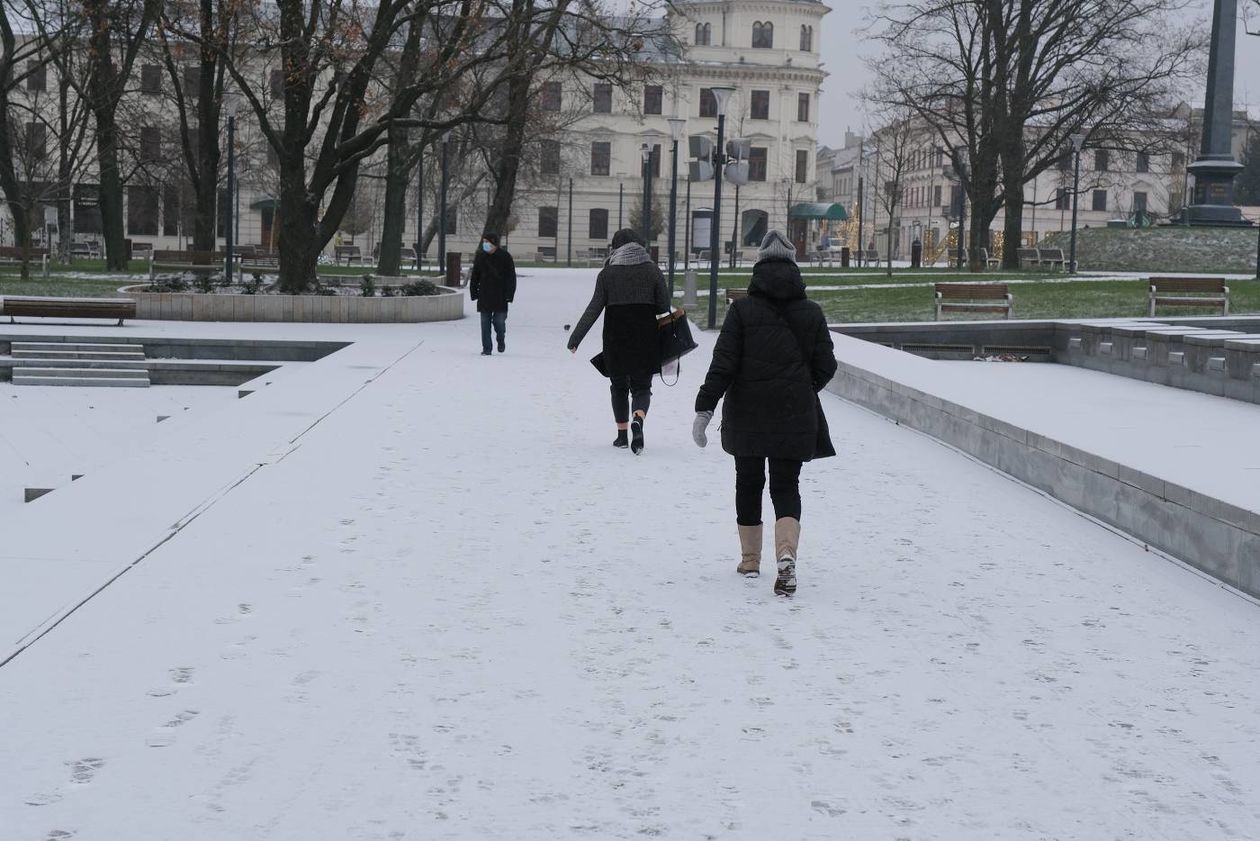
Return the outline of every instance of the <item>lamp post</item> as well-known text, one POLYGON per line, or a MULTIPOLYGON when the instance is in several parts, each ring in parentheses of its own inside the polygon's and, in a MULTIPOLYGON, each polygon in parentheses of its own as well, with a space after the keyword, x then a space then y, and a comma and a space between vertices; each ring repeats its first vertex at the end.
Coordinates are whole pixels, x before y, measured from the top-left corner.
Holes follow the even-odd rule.
POLYGON ((415 245, 416 271, 421 271, 423 267, 424 225, 424 176, 423 137, 418 150, 417 161, 417 174, 418 178, 417 187, 417 237, 415 245))
POLYGON ((446 131, 441 138, 440 212, 440 217, 438 231, 439 236, 438 253, 439 270, 444 278, 446 271, 446 243, 448 184, 448 145, 450 137, 450 131, 446 131))
POLYGON ((1074 153, 1074 166, 1071 227, 1070 242, 1069 273, 1075 274, 1077 270, 1077 260, 1076 256, 1079 188, 1080 162, 1082 150, 1087 136, 1078 133, 1071 136, 1074 153))
POLYGON ((714 329, 716 325, 720 232, 720 212, 724 159, 724 134, 727 102, 736 89, 730 86, 718 86, 710 89, 716 103, 717 123, 717 141, 714 151, 714 203, 710 228, 710 284, 708 306, 708 329, 714 329))
POLYGON ((652 148, 650 144, 645 142, 641 146, 642 171, 643 183, 643 200, 641 233, 645 243, 650 245, 651 237, 651 187, 652 171, 651 166, 652 148))
POLYGON ((235 204, 233 200, 235 189, 235 120, 239 104, 235 95, 229 95, 224 98, 224 104, 227 115, 227 143, 228 147, 226 211, 227 221, 225 236, 225 281, 229 286, 233 280, 234 240, 234 210, 235 204))
POLYGON ((675 281, 676 216, 677 202, 678 150, 680 141, 684 135, 686 123, 685 119, 671 116, 668 120, 672 139, 671 154, 671 181, 669 211, 669 224, 667 245, 668 251, 668 279, 669 299, 672 305, 675 281))

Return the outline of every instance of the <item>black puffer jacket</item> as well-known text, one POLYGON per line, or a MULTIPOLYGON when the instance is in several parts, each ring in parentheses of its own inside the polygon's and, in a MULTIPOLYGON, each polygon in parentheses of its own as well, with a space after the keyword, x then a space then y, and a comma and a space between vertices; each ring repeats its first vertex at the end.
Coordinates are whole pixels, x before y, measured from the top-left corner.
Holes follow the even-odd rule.
POLYGON ((515 295, 517 283, 517 279, 514 261, 508 251, 501 247, 488 254, 479 247, 470 274, 470 297, 477 302, 477 312, 506 312, 515 295))
POLYGON ((644 376, 658 373, 661 369, 657 316, 670 311, 669 298, 663 275, 643 246, 632 243, 617 249, 597 277, 595 290, 587 308, 575 326, 568 342, 569 349, 576 350, 600 315, 604 316, 602 350, 604 358, 604 369, 610 377, 629 375, 644 376))
POLYGON ((790 261, 765 260, 755 265, 748 297, 732 303, 718 338, 709 371, 696 399, 696 412, 713 411, 724 395, 721 432, 723 449, 734 456, 767 457, 806 461, 834 454, 816 396, 834 375, 837 367, 832 340, 820 307, 807 299, 798 267, 790 261))

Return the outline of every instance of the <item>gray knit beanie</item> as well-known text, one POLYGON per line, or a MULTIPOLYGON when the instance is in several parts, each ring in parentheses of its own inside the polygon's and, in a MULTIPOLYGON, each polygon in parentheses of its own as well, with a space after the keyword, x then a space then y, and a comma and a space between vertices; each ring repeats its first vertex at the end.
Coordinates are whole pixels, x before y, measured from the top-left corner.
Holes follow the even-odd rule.
POLYGON ((774 260, 796 262, 796 247, 780 232, 772 229, 765 236, 758 251, 758 260, 774 260))

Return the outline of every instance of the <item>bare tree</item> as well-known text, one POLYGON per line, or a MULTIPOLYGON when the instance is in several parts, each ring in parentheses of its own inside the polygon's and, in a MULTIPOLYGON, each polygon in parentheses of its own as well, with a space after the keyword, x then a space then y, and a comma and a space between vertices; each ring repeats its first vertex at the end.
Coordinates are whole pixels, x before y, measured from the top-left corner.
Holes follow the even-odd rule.
POLYGON ((872 187, 876 196, 876 200, 888 218, 886 242, 887 275, 891 277, 894 235, 898 220, 898 213, 904 201, 905 181, 910 168, 912 149, 924 133, 916 122, 914 113, 908 109, 897 107, 886 113, 884 127, 873 134, 872 139, 877 153, 872 187))
MULTIPOLYGON (((17 119, 18 105, 14 95, 26 82, 30 73, 45 66, 39 55, 41 40, 18 36, 24 20, 9 3, 0 3, 0 121, 0 187, 10 210, 16 245, 29 250, 32 244, 31 215, 31 202, 19 176, 24 149, 21 121, 17 119)), ((23 260, 22 277, 28 276, 28 260, 23 260)))

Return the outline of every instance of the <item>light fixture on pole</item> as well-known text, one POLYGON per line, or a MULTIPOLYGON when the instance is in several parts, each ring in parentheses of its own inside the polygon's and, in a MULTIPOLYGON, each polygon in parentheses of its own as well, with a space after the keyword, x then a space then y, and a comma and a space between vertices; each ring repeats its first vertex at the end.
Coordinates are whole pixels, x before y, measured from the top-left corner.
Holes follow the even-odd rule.
POLYGON ((679 144, 685 133, 686 119, 671 116, 668 120, 672 139, 671 154, 671 181, 669 211, 669 222, 667 246, 669 300, 672 304, 674 289, 676 232, 677 188, 678 164, 678 152, 679 144))
POLYGON ((231 93, 223 98, 223 107, 227 114, 227 144, 228 148, 226 205, 225 214, 227 221, 225 236, 225 283, 231 285, 233 277, 233 266, 235 245, 234 238, 235 221, 234 217, 235 165, 235 122, 239 104, 238 98, 231 93))
POLYGON ((719 244, 721 197, 723 174, 722 170, 725 162, 724 147, 724 137, 726 110, 729 99, 736 89, 731 86, 718 86, 710 89, 716 105, 717 123, 717 142, 713 150, 714 180, 714 203, 710 228, 710 284, 708 306, 708 329, 715 329, 718 288, 719 244))
POLYGON ((1070 139, 1073 147, 1074 161, 1074 166, 1071 231, 1070 238, 1069 273, 1075 274, 1077 270, 1077 234, 1078 212, 1079 182, 1081 153, 1087 138, 1085 134, 1072 134, 1070 139))
POLYGON ((439 270, 445 279, 447 263, 446 241, 448 214, 447 200, 448 196, 448 146, 451 133, 448 129, 441 137, 441 145, 440 204, 440 216, 438 230, 439 239, 438 254, 439 270))

